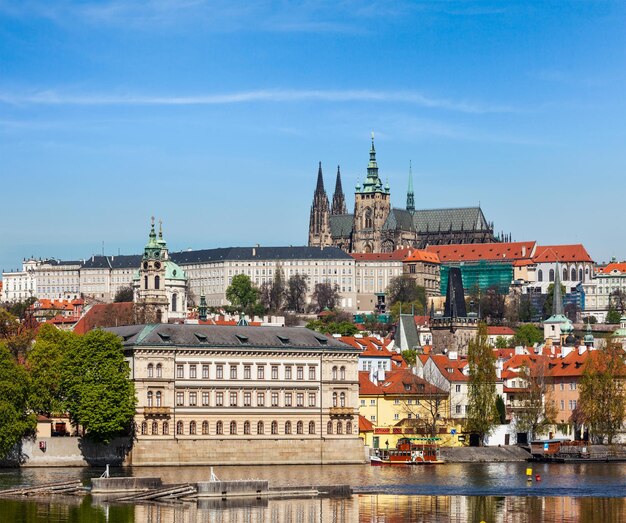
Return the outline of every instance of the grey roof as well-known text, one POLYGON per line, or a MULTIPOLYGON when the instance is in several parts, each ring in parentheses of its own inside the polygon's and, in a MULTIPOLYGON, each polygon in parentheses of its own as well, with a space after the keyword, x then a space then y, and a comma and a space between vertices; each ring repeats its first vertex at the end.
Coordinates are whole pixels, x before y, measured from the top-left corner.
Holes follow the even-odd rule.
MULTIPOLYGON (((407 343, 407 347, 399 347, 403 350, 410 349, 420 346, 419 336, 416 325, 414 316, 412 315, 400 314, 399 319, 398 330, 403 332, 407 343)), ((400 344, 401 338, 398 331, 396 335, 396 342, 400 344)))
POLYGON ((170 253, 170 257, 173 261, 182 266, 191 264, 227 260, 253 261, 260 260, 285 260, 318 259, 322 260, 331 259, 352 259, 347 253, 336 247, 323 247, 297 246, 293 247, 239 247, 186 251, 174 253, 170 253))
POLYGON ((85 261, 82 265, 82 267, 88 269, 111 268, 138 268, 142 259, 141 255, 131 255, 109 256, 103 256, 93 256, 85 261))
POLYGON ((413 221, 415 229, 420 232, 435 232, 440 229, 443 231, 449 230, 451 226, 453 230, 485 230, 490 229, 480 207, 469 207, 467 208, 433 209, 427 210, 416 210, 413 214, 413 221))
POLYGON ((330 221, 330 227, 331 237, 336 238, 349 238, 352 232, 354 221, 354 214, 342 214, 340 215, 332 215, 329 217, 330 221))
POLYGON ((267 348, 283 349, 287 348, 326 349, 359 352, 358 350, 334 338, 300 327, 260 327, 181 324, 144 324, 109 328, 105 329, 121 337, 125 347, 140 346, 153 346, 158 345, 190 347, 267 348))
POLYGON ((394 230, 413 231, 415 230, 412 213, 404 209, 392 208, 383 226, 383 230, 394 230))

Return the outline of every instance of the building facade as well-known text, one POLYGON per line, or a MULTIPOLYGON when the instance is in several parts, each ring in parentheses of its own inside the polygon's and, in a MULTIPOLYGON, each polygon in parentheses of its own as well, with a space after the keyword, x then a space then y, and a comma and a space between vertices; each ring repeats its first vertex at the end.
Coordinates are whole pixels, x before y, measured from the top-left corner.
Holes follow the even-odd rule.
POLYGON ((138 399, 135 419, 137 434, 132 453, 132 464, 137 465, 221 464, 348 463, 363 463, 363 447, 358 435, 358 350, 326 336, 301 328, 257 327, 229 327, 209 325, 138 325, 108 329, 122 337, 138 399))
POLYGON ((585 295, 585 316, 595 316, 599 322, 604 322, 609 308, 611 305, 619 310, 623 307, 626 300, 626 262, 611 262, 597 271, 591 280, 583 283, 585 295))

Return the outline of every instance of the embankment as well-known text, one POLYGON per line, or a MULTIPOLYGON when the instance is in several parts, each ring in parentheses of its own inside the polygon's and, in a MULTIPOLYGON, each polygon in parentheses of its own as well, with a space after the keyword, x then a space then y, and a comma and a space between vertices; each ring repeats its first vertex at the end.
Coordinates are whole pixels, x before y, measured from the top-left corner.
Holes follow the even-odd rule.
POLYGON ((500 447, 453 447, 441 448, 440 453, 441 457, 447 462, 454 463, 470 463, 493 462, 522 462, 527 460, 531 457, 530 453, 520 447, 514 446, 502 446, 500 447))

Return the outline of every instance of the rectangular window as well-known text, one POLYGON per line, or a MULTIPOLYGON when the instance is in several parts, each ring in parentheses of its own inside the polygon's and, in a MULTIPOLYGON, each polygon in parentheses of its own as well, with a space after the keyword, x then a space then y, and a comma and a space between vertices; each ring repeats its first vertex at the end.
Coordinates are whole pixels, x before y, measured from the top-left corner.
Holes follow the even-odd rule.
POLYGON ((456 410, 456 414, 461 414, 461 405, 456 405, 455 412, 456 410))
POLYGON ((209 365, 202 365, 202 378, 204 379, 208 379, 209 377, 209 365))
POLYGON ((272 366, 271 369, 271 376, 274 380, 278 379, 278 366, 272 366))
POLYGON ((176 377, 179 378, 184 378, 184 366, 180 364, 179 363, 176 367, 176 373, 177 371, 176 377))
POLYGON ((376 404, 376 400, 375 399, 371 399, 370 401, 370 405, 374 405, 376 404))
POLYGON ((251 392, 244 392, 244 406, 248 407, 251 406, 251 392))
POLYGON ((395 399, 394 402, 395 405, 399 405, 400 404, 400 400, 399 399, 395 399))
POLYGON ((244 368, 244 379, 251 379, 251 366, 249 365, 245 365, 244 368))
POLYGON ((257 392, 257 406, 265 406, 265 395, 263 392, 259 392, 258 394, 257 392))
POLYGON ((230 379, 237 379, 237 366, 230 365, 230 379))
POLYGON ((216 395, 216 406, 223 406, 223 392, 217 392, 216 395))
POLYGON ((560 400, 560 406, 562 411, 565 410, 565 402, 564 400, 560 400))
POLYGON ((292 405, 292 394, 290 393, 285 393, 285 406, 287 407, 291 407, 292 405))
POLYGON ((297 368, 297 380, 302 380, 304 379, 303 374, 304 374, 304 370, 303 367, 299 366, 297 368))
POLYGON ((399 414, 397 413, 395 414, 394 415, 394 420, 399 420, 399 414))
POLYGON ((376 421, 376 417, 377 416, 373 415, 371 417, 370 415, 370 420, 372 421, 376 421))
POLYGON ((217 365, 216 368, 216 378, 219 379, 223 379, 223 365, 217 365))
POLYGON ((177 406, 181 406, 184 405, 184 393, 182 392, 177 392, 176 395, 176 404, 177 406))
POLYGON ((230 392, 229 399, 230 397, 230 407, 235 406, 236 408, 238 399, 237 396, 238 396, 237 392, 230 392))
POLYGON ((562 381, 560 384, 560 390, 563 391, 564 389, 564 384, 562 381))
POLYGON ((264 379, 264 371, 265 367, 263 366, 258 366, 257 369, 257 378, 260 380, 264 379))
POLYGON ((314 393, 309 393, 309 406, 311 407, 315 407, 316 405, 316 394, 314 393))
POLYGON ((196 379, 197 377, 197 366, 195 365, 190 365, 189 370, 189 375, 190 379, 196 379))
POLYGON ((197 393, 195 392, 190 392, 189 395, 189 405, 192 406, 196 406, 197 404, 197 393))
POLYGON ((457 384, 455 387, 456 392, 459 393, 461 392, 461 385, 457 384))
POLYGON ((279 404, 279 395, 277 392, 273 392, 271 395, 271 406, 273 407, 277 407, 279 404))
POLYGON ((571 382, 570 385, 570 390, 576 390, 576 382, 571 382))
POLYGON ((361 399, 360 402, 361 406, 365 406, 366 402, 365 399, 361 399))
MULTIPOLYGON (((292 378, 292 367, 290 366, 286 366, 285 369, 285 379, 287 380, 291 380, 292 378)), ((275 377, 274 379, 276 379, 275 377)))
POLYGON ((303 407, 304 405, 304 394, 302 393, 297 393, 296 398, 296 406, 299 407, 303 407))
POLYGON ((313 366, 309 367, 309 380, 315 380, 316 378, 316 371, 315 367, 311 367, 313 366))
POLYGON ((204 406, 208 406, 209 404, 209 393, 207 392, 202 392, 202 405, 204 406))

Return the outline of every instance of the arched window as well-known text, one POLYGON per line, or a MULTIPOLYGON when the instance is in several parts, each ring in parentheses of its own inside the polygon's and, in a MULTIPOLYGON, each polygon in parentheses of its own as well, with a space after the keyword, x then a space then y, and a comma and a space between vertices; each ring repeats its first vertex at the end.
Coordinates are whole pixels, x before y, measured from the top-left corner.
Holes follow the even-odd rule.
POLYGON ((160 363, 159 362, 156 366, 156 376, 157 378, 161 378, 162 376, 162 364, 160 363))
POLYGON ((327 434, 333 434, 333 428, 332 421, 328 421, 327 426, 327 434))
POLYGON ((549 274, 549 280, 550 282, 554 282, 555 276, 554 269, 550 269, 549 274))
POLYGON ((563 281, 567 281, 568 277, 567 279, 567 270, 565 267, 563 270, 563 281))
POLYGON ((202 424, 202 435, 208 435, 209 433, 209 425, 208 421, 203 421, 202 424))
POLYGON ((278 433, 278 422, 276 421, 272 421, 271 426, 271 434, 273 435, 277 435, 278 433))
POLYGON ((346 406, 345 403, 346 397, 345 392, 341 392, 340 395, 340 407, 344 407, 346 406))
POLYGON ((339 421, 337 423, 337 434, 343 434, 343 428, 342 423, 343 422, 339 421))
POLYGON ((373 214, 371 209, 367 208, 365 211, 364 216, 364 228, 368 229, 372 228, 373 224, 372 215, 373 214))
POLYGON ((243 428, 244 434, 245 435, 250 435, 250 422, 245 420, 243 428))
POLYGON ((576 281, 576 270, 577 269, 573 268, 571 270, 571 281, 576 281))
POLYGON ((230 435, 237 435, 237 425, 236 421, 231 421, 230 424, 230 435))
POLYGON ((163 422, 163 435, 169 435, 169 426, 168 422, 163 422))
POLYGON ((154 287, 156 290, 160 289, 160 276, 156 275, 154 279, 154 287))
POLYGON ((314 421, 310 421, 309 424, 309 434, 315 434, 315 423, 314 421))
POLYGON ((337 393, 335 392, 333 392, 332 397, 332 405, 333 407, 337 407, 337 393))
POLYGON ((579 278, 578 278, 581 283, 583 280, 583 270, 581 267, 579 270, 579 278))
POLYGON ((264 434, 264 425, 262 421, 259 421, 257 424, 257 434, 261 435, 264 434))
POLYGON ((539 268, 537 275, 537 280, 538 282, 542 282, 543 280, 543 271, 540 269, 539 268))
POLYGON ((147 374, 148 378, 152 378, 154 373, 154 367, 152 363, 149 363, 147 367, 147 374))
POLYGON ((148 407, 152 407, 153 405, 153 393, 152 391, 148 391, 147 396, 147 405, 148 407))
POLYGON ((174 312, 178 311, 177 310, 177 294, 175 293, 172 294, 171 309, 174 312))
POLYGON ((337 368, 335 365, 332 369, 332 378, 333 380, 337 380, 337 368))
POLYGON ((147 426, 147 422, 142 422, 141 427, 141 434, 143 435, 147 435, 147 430, 148 432, 147 426))
POLYGON ((158 424, 155 420, 154 422, 153 420, 151 430, 152 435, 158 435, 158 424))
POLYGON ((296 430, 297 434, 303 434, 303 423, 302 421, 298 421, 297 423, 296 430))
POLYGON ((348 421, 346 424, 346 434, 352 434, 352 422, 348 421))
POLYGON ((155 396, 156 398, 156 406, 159 407, 161 406, 162 402, 162 393, 159 391, 157 391, 155 396))
POLYGON ((285 434, 291 434, 291 430, 292 428, 290 420, 289 422, 288 420, 285 424, 285 434))
POLYGON ((148 276, 145 276, 144 279, 144 287, 147 291, 148 287, 148 276))
POLYGON ((195 421, 191 421, 189 427, 189 434, 191 435, 195 435, 196 433, 196 423, 195 421))
POLYGON ((176 434, 179 435, 183 435, 183 423, 182 421, 178 421, 176 424, 176 434))
POLYGON ((221 435, 223 435, 223 423, 222 421, 218 421, 216 425, 216 434, 221 435))
POLYGON ((343 365, 340 369, 340 380, 345 380, 346 378, 346 370, 344 366, 343 365))

